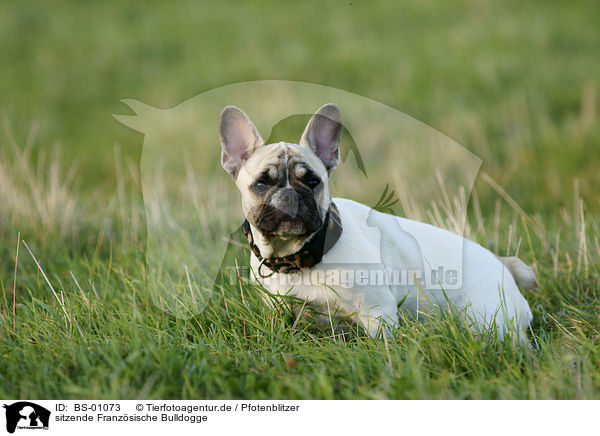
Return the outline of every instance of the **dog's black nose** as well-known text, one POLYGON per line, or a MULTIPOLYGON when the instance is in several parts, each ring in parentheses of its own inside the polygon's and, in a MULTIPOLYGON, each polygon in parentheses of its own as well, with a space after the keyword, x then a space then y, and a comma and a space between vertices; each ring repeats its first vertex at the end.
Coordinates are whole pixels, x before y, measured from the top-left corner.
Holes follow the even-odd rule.
POLYGON ((282 188, 272 196, 271 201, 272 206, 276 208, 282 212, 290 217, 295 218, 297 214, 300 199, 298 193, 292 188, 282 188))

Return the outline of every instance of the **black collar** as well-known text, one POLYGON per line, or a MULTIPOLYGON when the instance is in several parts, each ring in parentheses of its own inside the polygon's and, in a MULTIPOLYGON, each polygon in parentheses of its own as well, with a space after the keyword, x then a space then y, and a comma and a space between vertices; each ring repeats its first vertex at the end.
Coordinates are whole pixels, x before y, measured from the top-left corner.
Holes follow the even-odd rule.
POLYGON ((279 272, 286 273, 300 270, 311 267, 319 263, 324 255, 330 250, 340 237, 342 232, 342 225, 338 209, 332 201, 330 207, 327 213, 322 227, 296 252, 287 256, 266 258, 262 257, 259 249, 254 242, 249 222, 245 220, 242 225, 242 230, 248 240, 249 245, 252 251, 260 262, 258 273, 263 278, 271 275, 275 272, 279 272), (260 269, 264 265, 274 272, 268 275, 262 275, 260 269))

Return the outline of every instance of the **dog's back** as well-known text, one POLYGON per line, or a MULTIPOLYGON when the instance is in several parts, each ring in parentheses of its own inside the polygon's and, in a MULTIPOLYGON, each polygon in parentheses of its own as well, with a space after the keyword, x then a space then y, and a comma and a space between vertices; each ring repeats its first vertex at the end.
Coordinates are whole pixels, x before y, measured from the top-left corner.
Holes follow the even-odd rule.
MULTIPOLYGON (((380 263, 389 275, 389 289, 397 303, 403 301, 402 309, 416 316, 417 312, 442 309, 450 307, 464 312, 480 328, 496 330, 501 338, 506 330, 516 331, 521 340, 525 339, 528 326, 532 316, 528 303, 521 294, 510 269, 501 262, 493 253, 476 243, 444 229, 427 224, 378 212, 366 206, 351 200, 335 198, 334 202, 338 206, 344 227, 344 232, 338 243, 322 260, 327 263, 347 264, 349 268, 360 267, 361 263, 380 263), (421 279, 410 282, 411 274, 421 279), (396 281, 391 274, 396 274, 396 281)), ((368 292, 378 292, 373 286, 368 292)))

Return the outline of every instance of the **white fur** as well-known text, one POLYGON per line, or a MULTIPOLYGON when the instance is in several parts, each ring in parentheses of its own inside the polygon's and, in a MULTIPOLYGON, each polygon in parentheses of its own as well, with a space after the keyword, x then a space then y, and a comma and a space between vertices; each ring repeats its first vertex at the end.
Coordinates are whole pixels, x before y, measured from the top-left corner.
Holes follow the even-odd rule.
MULTIPOLYGON (((292 296, 305 301, 312 308, 331 317, 349 317, 363 327, 374 337, 378 335, 383 325, 392 326, 399 322, 397 305, 402 302, 400 310, 418 319, 422 319, 439 310, 451 310, 461 312, 467 326, 478 332, 497 332, 499 338, 503 340, 506 332, 512 332, 518 341, 525 342, 527 330, 532 317, 528 303, 520 292, 511 273, 495 255, 478 244, 446 230, 430 225, 377 212, 365 205, 346 199, 333 199, 339 210, 343 227, 342 236, 317 266, 292 274, 276 273, 267 278, 257 278, 272 293, 292 296), (337 270, 358 271, 366 266, 404 270, 424 270, 426 275, 440 267, 446 270, 459 269, 458 286, 416 286, 409 283, 372 285, 360 283, 332 285, 325 285, 321 280, 324 274, 337 270), (320 274, 320 280, 314 280, 320 274)), ((259 261, 252 255, 253 271, 258 271, 259 261)), ((270 270, 263 265, 261 270, 263 275, 270 270)), ((385 327, 382 332, 389 333, 385 327)))

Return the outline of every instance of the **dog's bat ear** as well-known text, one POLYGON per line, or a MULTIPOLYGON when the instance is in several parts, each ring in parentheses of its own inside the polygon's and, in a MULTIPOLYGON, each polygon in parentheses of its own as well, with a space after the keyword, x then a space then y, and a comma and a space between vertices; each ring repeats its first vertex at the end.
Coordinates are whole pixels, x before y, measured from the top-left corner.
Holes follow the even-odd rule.
POLYGON ((341 112, 335 104, 330 103, 322 106, 310 119, 298 144, 310 147, 315 154, 319 157, 324 164, 329 173, 338 165, 340 157, 339 149, 339 145, 343 131, 341 112))
POLYGON ((265 143, 255 126, 246 114, 240 109, 234 106, 227 106, 222 111, 220 117, 219 130, 220 140, 222 147, 222 151, 221 162, 224 169, 235 178, 242 163, 249 158, 255 148, 265 143))

